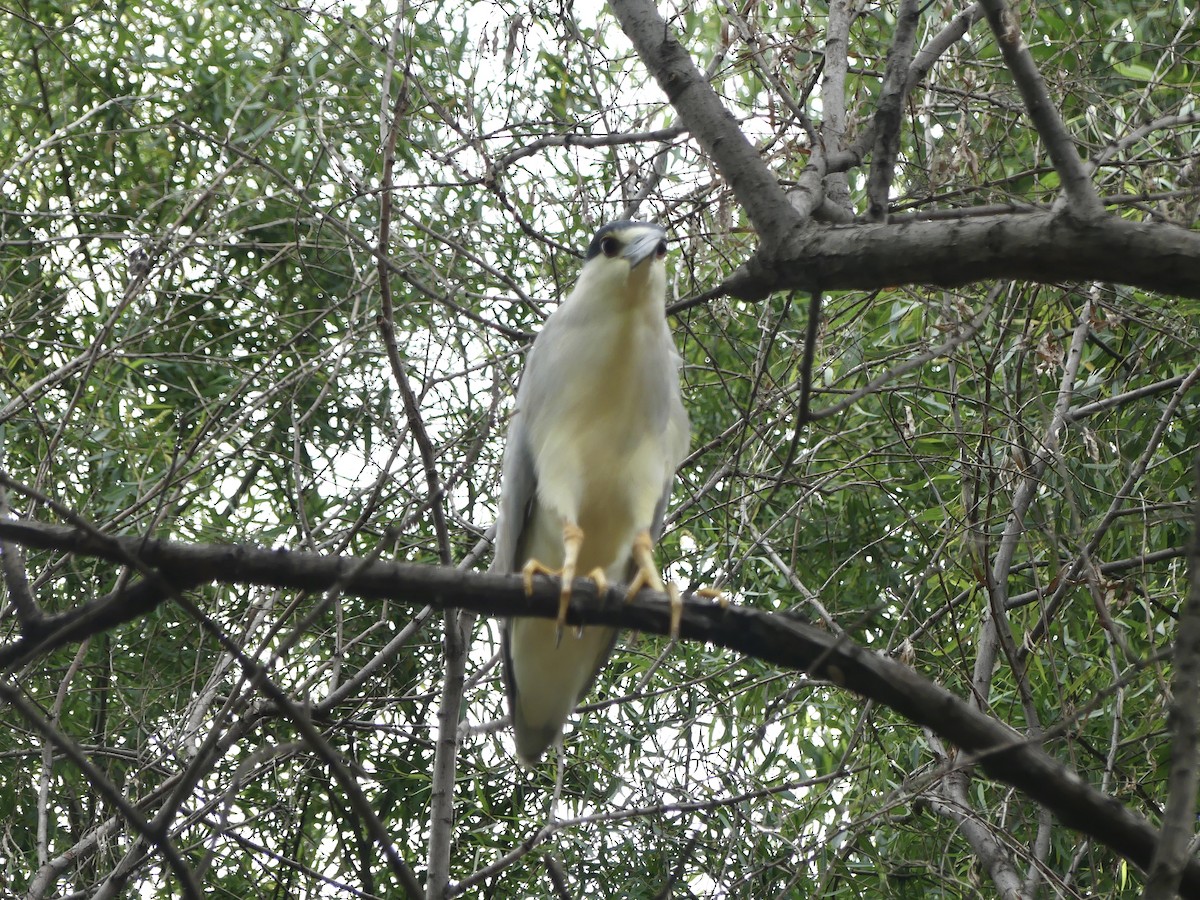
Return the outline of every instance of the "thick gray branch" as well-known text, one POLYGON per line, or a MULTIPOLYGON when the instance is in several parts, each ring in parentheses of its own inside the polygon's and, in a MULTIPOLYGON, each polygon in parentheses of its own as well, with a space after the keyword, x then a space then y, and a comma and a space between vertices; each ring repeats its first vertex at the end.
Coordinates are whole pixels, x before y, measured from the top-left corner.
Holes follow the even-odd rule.
POLYGON ((940 791, 932 792, 927 796, 934 811, 953 820, 983 866, 988 872, 1001 900, 1022 900, 1020 879, 1013 865, 1012 856, 990 827, 982 821, 970 803, 968 795, 968 774, 962 770, 951 770, 944 779, 940 791))
MULTIPOLYGON (((907 97, 946 51, 966 34, 983 16, 982 7, 976 2, 958 15, 918 52, 912 61, 902 95, 907 97)), ((836 154, 831 154, 827 161, 829 171, 842 172, 859 165, 875 140, 875 123, 873 119, 855 139, 852 145, 836 154)))
POLYGON ((971 282, 1005 278, 1047 282, 1099 280, 1200 299, 1200 234, 1166 224, 1134 222, 1110 216, 1088 221, 1046 212, 1029 212, 976 217, 951 221, 915 221, 896 224, 812 225, 793 233, 781 247, 763 248, 710 295, 725 294, 753 300, 778 290, 872 290, 903 284, 959 285, 971 282))
POLYGON ((853 212, 848 179, 844 170, 831 169, 828 163, 831 158, 840 154, 844 145, 846 122, 846 79, 849 63, 849 31, 853 17, 849 0, 830 0, 828 11, 821 90, 822 119, 820 146, 813 148, 811 161, 820 173, 826 197, 830 205, 847 213, 853 212))
MULTIPOLYGON (((1150 865, 1158 834, 1147 821, 1087 784, 1074 772, 1005 725, 989 717, 905 665, 788 617, 738 607, 722 608, 709 602, 686 603, 679 634, 686 639, 704 641, 790 669, 805 671, 888 706, 914 722, 930 728, 971 756, 962 760, 1015 787, 1051 810, 1062 823, 1103 843, 1143 869, 1150 865)), ((0 540, 123 563, 132 555, 172 585, 198 585, 213 582, 249 584, 320 591, 338 584, 346 594, 416 604, 469 609, 491 616, 534 615, 552 619, 557 614, 559 591, 556 580, 536 578, 533 595, 526 597, 521 575, 474 574, 452 569, 227 545, 193 545, 157 539, 96 537, 71 528, 24 521, 0 520, 0 540)), ((627 603, 620 585, 599 596, 593 581, 576 580, 568 624, 608 625, 667 635, 671 623, 667 596, 643 591, 636 603, 627 603)), ((51 618, 52 634, 32 635, 0 648, 0 668, 94 633, 144 613, 151 596, 143 596, 137 612, 126 611, 123 594, 51 618)), ((1200 860, 1187 859, 1179 886, 1183 896, 1200 900, 1200 860)))

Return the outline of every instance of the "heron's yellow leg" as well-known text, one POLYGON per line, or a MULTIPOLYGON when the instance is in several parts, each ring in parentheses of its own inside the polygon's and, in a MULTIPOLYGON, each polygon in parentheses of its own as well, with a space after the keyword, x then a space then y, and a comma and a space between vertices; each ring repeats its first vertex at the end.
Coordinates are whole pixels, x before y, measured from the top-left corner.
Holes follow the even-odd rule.
POLYGON ((715 600, 722 609, 728 609, 730 601, 726 594, 718 588, 712 588, 707 587, 694 590, 695 595, 707 598, 708 599, 715 600))
POLYGON ((584 537, 583 530, 576 524, 569 522, 564 522, 563 529, 564 559, 560 575, 561 579, 560 600, 558 616, 556 621, 558 638, 560 640, 570 602, 572 586, 575 576, 577 563, 584 537))
POLYGON ((586 576, 595 583, 598 597, 602 597, 608 590, 610 585, 603 569, 596 567, 586 576))
MULTIPOLYGON (((562 567, 556 570, 535 559, 529 559, 522 568, 526 595, 533 596, 533 577, 538 574, 561 577, 560 604, 557 619, 557 640, 560 641, 568 610, 579 556, 585 534, 580 527, 572 523, 564 523, 563 528, 564 558, 562 567)), ((609 585, 603 570, 598 567, 590 572, 587 577, 595 582, 598 594, 604 594, 608 589, 609 585)))
POLYGON ((643 529, 635 538, 632 549, 632 555, 637 567, 636 573, 627 593, 627 600, 631 600, 644 586, 668 594, 670 605, 670 637, 674 639, 678 636, 683 607, 678 587, 673 583, 665 585, 658 571, 653 554, 653 542, 648 531, 643 529))

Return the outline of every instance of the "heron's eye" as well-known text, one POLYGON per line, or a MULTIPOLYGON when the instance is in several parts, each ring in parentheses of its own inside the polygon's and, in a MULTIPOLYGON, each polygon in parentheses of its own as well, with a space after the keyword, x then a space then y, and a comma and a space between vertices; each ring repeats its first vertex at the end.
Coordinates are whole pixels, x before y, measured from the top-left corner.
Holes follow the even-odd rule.
POLYGON ((656 256, 661 259, 667 254, 667 244, 665 240, 661 240, 656 247, 656 256))
POLYGON ((602 239, 600 247, 604 255, 609 258, 616 257, 620 249, 620 242, 615 238, 610 236, 602 239))

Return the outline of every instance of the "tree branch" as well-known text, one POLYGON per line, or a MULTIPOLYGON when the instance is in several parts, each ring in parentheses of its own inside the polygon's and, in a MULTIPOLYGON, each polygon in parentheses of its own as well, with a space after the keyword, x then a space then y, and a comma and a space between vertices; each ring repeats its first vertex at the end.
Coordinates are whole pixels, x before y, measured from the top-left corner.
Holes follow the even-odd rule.
MULTIPOLYGON (((927 726, 971 756, 959 761, 978 766, 994 778, 1017 788, 1052 811, 1065 825, 1096 839, 1144 870, 1150 865, 1158 832, 1143 818, 1086 784, 1078 775, 1007 726, 981 713, 958 697, 899 662, 785 616, 703 602, 687 602, 679 632, 684 639, 704 641, 790 669, 804 671, 886 705, 918 724, 927 726)), ((444 608, 459 607, 492 616, 534 615, 550 619, 557 615, 559 592, 555 579, 535 578, 533 596, 526 596, 521 575, 465 573, 446 568, 323 556, 234 545, 197 545, 138 537, 101 537, 64 526, 0 519, 0 540, 124 563, 129 554, 156 568, 169 584, 236 583, 316 591, 341 583, 347 594, 444 608)), ((592 581, 580 578, 575 584, 568 623, 622 627, 664 635, 670 631, 670 610, 667 596, 644 591, 636 602, 626 603, 621 585, 599 596, 592 581)), ((87 605, 54 618, 60 626, 55 647, 95 631, 63 621, 77 616, 94 623, 87 605)), ((1200 860, 1186 860, 1179 890, 1187 897, 1200 898, 1200 860)), ((0 648, 0 668, 26 655, 23 639, 0 648)), ((121 621, 118 596, 105 621, 121 621)), ((42 653, 52 648, 43 640, 42 653)))
POLYGON ((826 177, 825 173, 830 171, 829 159, 843 151, 846 124, 845 97, 845 83, 848 70, 849 32, 853 17, 848 0, 833 0, 829 3, 822 75, 821 97, 822 107, 821 144, 815 150, 825 189, 825 195, 833 206, 853 212, 847 176, 843 170, 833 170, 833 174, 826 177))
MULTIPOLYGON (((390 275, 386 262, 389 241, 397 139, 403 122, 408 90, 408 63, 406 59, 404 81, 396 94, 389 124, 386 112, 381 112, 381 127, 388 125, 385 145, 380 202, 380 231, 377 267, 381 296, 381 312, 377 319, 395 381, 400 389, 409 426, 420 454, 441 561, 444 566, 452 564, 451 545, 444 512, 442 484, 437 470, 435 453, 396 342, 390 275)), ((461 696, 466 651, 459 621, 468 617, 452 609, 445 612, 444 623, 445 673, 431 788, 429 850, 425 895, 431 900, 442 896, 448 879, 453 821, 453 785, 457 745, 457 713, 461 696)), ((395 63, 391 57, 406 10, 403 4, 396 14, 392 46, 389 52, 389 72, 395 63)))
MULTIPOLYGON (((117 590, 97 604, 89 603, 69 613, 44 620, 32 635, 27 632, 17 642, 16 661, 32 657, 43 647, 61 645, 63 636, 80 626, 94 627, 96 620, 126 621, 130 618, 122 608, 127 594, 137 592, 136 608, 151 609, 168 599, 172 600, 201 625, 240 665, 252 687, 262 690, 289 719, 315 753, 327 766, 351 806, 380 846, 406 894, 415 897, 421 893, 414 874, 390 841, 388 833, 338 752, 334 750, 315 728, 307 709, 303 709, 270 679, 265 668, 247 655, 216 623, 184 594, 184 582, 177 583, 158 569, 141 554, 146 539, 135 537, 117 538, 108 536, 66 507, 32 489, 15 483, 0 471, 0 478, 7 487, 20 487, 23 492, 68 518, 75 526, 71 531, 102 550, 97 556, 132 568, 144 578, 127 590, 123 577, 117 590), (34 647, 19 647, 31 638, 34 647)), ((166 833, 171 812, 169 801, 151 825, 152 829, 166 833)), ((350 579, 369 562, 360 558, 342 577, 350 579)), ((215 581, 211 574, 195 575, 191 585, 196 585, 215 581)), ((340 588, 340 583, 335 581, 325 587, 340 588)), ((0 662, 0 669, 14 667, 0 662)))
POLYGON ((396 341, 389 268, 387 264, 391 222, 395 147, 407 101, 407 80, 396 95, 389 136, 384 149, 384 164, 380 197, 379 243, 376 258, 381 297, 381 310, 377 319, 394 379, 400 391, 410 431, 417 446, 426 480, 431 511, 442 565, 451 564, 451 551, 443 504, 441 483, 437 471, 435 453, 396 341))
POLYGON ((166 830, 148 821, 124 796, 120 789, 99 769, 95 766, 80 747, 65 734, 44 718, 37 706, 25 697, 21 689, 0 678, 0 700, 14 708, 27 723, 71 760, 95 791, 112 805, 139 835, 159 850, 167 865, 178 881, 182 897, 200 900, 202 893, 191 869, 171 840, 166 830))
POLYGON ((767 245, 777 240, 799 222, 799 217, 788 201, 784 191, 757 151, 749 142, 668 25, 648 0, 611 0, 610 5, 641 59, 680 116, 684 124, 721 172, 758 232, 760 241, 767 245))
MULTIPOLYGON (((915 55, 909 69, 903 93, 906 97, 928 73, 941 56, 956 42, 962 38, 983 16, 983 10, 979 3, 974 3, 957 16, 949 23, 915 55)), ((860 132, 851 145, 838 153, 829 155, 827 164, 830 171, 842 171, 858 166, 875 141, 875 123, 873 119, 860 132)))
POLYGON ((972 806, 968 796, 969 777, 962 769, 953 769, 944 776, 939 791, 930 791, 926 796, 935 812, 954 821, 981 864, 988 872, 1001 900, 1022 900, 1020 877, 1014 868, 1011 854, 989 826, 972 806))
POLYGON ((495 162, 492 168, 493 173, 499 173, 521 159, 535 155, 546 148, 557 147, 569 148, 573 147, 592 148, 618 146, 643 143, 668 143, 686 134, 688 130, 681 126, 673 126, 646 132, 613 133, 605 134, 582 134, 572 132, 541 137, 520 148, 505 155, 495 162))
MULTIPOLYGON (((0 541, 0 572, 3 576, 3 583, 7 590, 9 599, 22 628, 38 627, 44 619, 44 615, 33 597, 28 581, 24 563, 19 550, 16 547, 0 541)), ((0 493, 0 505, 4 503, 0 493)))
POLYGON ((1013 492, 1011 504, 992 564, 987 573, 986 587, 989 605, 981 619, 972 683, 975 702, 985 709, 990 704, 992 679, 998 651, 1003 648, 1014 675, 1020 682, 1025 668, 1014 644, 1006 606, 1011 568, 1018 547, 1026 535, 1026 516, 1042 484, 1042 475, 1058 452, 1081 361, 1084 343, 1089 332, 1092 305, 1090 300, 1084 302, 1064 364, 1054 411, 1039 444, 1033 459, 1023 473, 1023 477, 1013 492))
POLYGON ((1044 144, 1059 175, 1072 212, 1081 217, 1099 217, 1103 210, 1084 163, 1081 159, 1024 41, 1018 15, 1002 0, 980 0, 1005 62, 1023 98, 1028 114, 1044 144))
POLYGON ((754 301, 778 290, 874 290, 902 284, 932 284, 950 286, 995 279, 1020 279, 1049 283, 1068 281, 1104 281, 1200 299, 1200 234, 1167 224, 1135 222, 1111 216, 1085 222, 1045 211, 965 218, 953 221, 912 221, 899 224, 811 225, 792 233, 779 247, 764 247, 712 292, 754 301))
POLYGON ((868 201, 867 220, 875 222, 887 222, 889 194, 899 149, 903 104, 905 98, 919 12, 917 0, 901 0, 897 15, 897 26, 892 46, 889 52, 875 116, 875 141, 868 181, 868 201))

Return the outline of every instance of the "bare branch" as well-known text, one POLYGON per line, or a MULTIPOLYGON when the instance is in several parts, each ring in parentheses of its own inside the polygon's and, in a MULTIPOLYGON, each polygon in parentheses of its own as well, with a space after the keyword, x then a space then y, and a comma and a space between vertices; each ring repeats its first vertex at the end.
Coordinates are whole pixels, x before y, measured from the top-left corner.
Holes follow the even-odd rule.
POLYGON ((976 1, 956 16, 932 39, 917 53, 913 59, 908 73, 905 94, 909 93, 929 72, 933 66, 948 49, 965 35, 984 15, 982 5, 976 1))
MULTIPOLYGON (((983 16, 983 9, 979 3, 975 3, 958 15, 918 52, 911 63, 902 95, 907 97, 946 51, 965 35, 983 16)), ((849 147, 835 154, 830 154, 827 164, 830 171, 842 171, 858 166, 875 141, 875 123, 873 119, 858 135, 849 147)))
POLYGON ((1157 118, 1115 140, 1095 155, 1088 165, 1089 172, 1094 171, 1111 159, 1156 131, 1167 129, 1177 129, 1200 123, 1200 110, 1194 110, 1188 113, 1175 114, 1157 118))
POLYGON ((442 563, 448 566, 451 562, 451 551, 434 451, 403 361, 400 356, 396 341, 389 267, 386 262, 392 209, 393 175, 395 160, 395 146, 407 101, 407 84, 403 84, 397 93, 392 113, 393 117, 386 146, 380 198, 380 236, 376 257, 381 296, 381 311, 377 321, 385 347, 395 382, 400 391, 410 430, 417 445, 426 479, 429 500, 442 563))
MULTIPOLYGON (((25 564, 19 549, 12 545, 0 541, 0 571, 3 575, 3 582, 22 629, 37 628, 43 622, 44 614, 34 599, 28 580, 25 564)), ((0 517, 8 518, 11 514, 4 486, 0 484, 0 517)))
POLYGON ((1162 223, 1141 223, 1110 216, 1086 222, 1042 211, 1019 215, 995 215, 948 221, 832 226, 812 225, 789 236, 781 247, 763 248, 708 295, 727 294, 754 301, 778 290, 872 290, 903 284, 932 284, 948 286, 1005 278, 1046 282, 1099 280, 1190 297, 1200 297, 1200 234, 1162 223))
POLYGON ((929 792, 927 796, 935 812, 954 821, 996 886, 999 896, 1005 900, 1023 900, 1020 878, 1014 867, 1011 855, 997 836, 971 805, 968 795, 969 776, 962 769, 952 769, 943 778, 938 790, 929 792))
POLYGON ((852 17, 849 0, 832 0, 829 5, 821 89, 822 114, 820 160, 821 172, 834 171, 833 175, 825 177, 825 193, 832 205, 848 210, 852 209, 847 178, 844 172, 830 168, 828 161, 842 151, 845 137, 846 119, 845 81, 848 69, 849 33, 852 17))
POLYGON ((919 12, 917 0, 901 0, 897 15, 897 26, 892 46, 889 52, 875 117, 875 139, 868 181, 868 200, 867 221, 887 222, 889 193, 899 149, 903 104, 905 98, 919 12))
POLYGON ((980 0, 1006 64, 1023 98, 1027 111, 1047 150, 1059 175, 1072 212, 1083 219, 1101 216, 1102 206, 1082 161, 1025 43, 1018 14, 1003 0, 980 0))
POLYGON ((32 727, 70 759, 97 792, 101 796, 116 809, 141 837, 157 848, 179 883, 183 895, 191 900, 200 900, 202 893, 193 873, 166 832, 146 820, 137 809, 129 803, 116 785, 88 759, 86 753, 71 739, 42 716, 36 705, 27 699, 20 688, 0 677, 0 699, 15 709, 32 727))
POLYGON ((1063 570, 1053 591, 1044 606, 1041 617, 1029 633, 1021 649, 1022 658, 1030 653, 1033 645, 1046 633, 1070 585, 1078 578, 1085 562, 1095 554, 1102 539, 1142 478, 1173 420, 1184 397, 1200 378, 1200 366, 1196 366, 1181 382, 1165 405, 1150 436, 1138 457, 1130 467, 1122 484, 1113 497, 1103 517, 1093 529, 1092 535, 1070 565, 1063 570))
POLYGON ((668 143, 686 134, 688 130, 680 125, 651 131, 605 134, 580 134, 572 133, 543 136, 518 149, 507 154, 496 161, 493 168, 494 173, 502 171, 521 159, 535 155, 545 149, 553 147, 576 147, 589 148, 619 146, 631 144, 654 143, 668 143))
MULTIPOLYGON (((90 629, 99 620, 108 620, 127 594, 137 594, 136 607, 151 608, 169 599, 177 604, 204 628, 238 663, 252 685, 266 694, 291 721, 314 752, 328 767, 353 809, 382 850, 405 892, 413 898, 421 894, 415 875, 393 845, 387 832, 338 752, 334 750, 315 727, 310 715, 274 684, 261 664, 248 656, 215 622, 183 593, 184 587, 159 571, 143 556, 144 540, 139 538, 118 539, 107 536, 85 519, 50 498, 12 480, 0 472, 0 481, 9 488, 18 489, 64 516, 74 524, 74 532, 107 549, 105 558, 131 567, 143 575, 144 580, 127 589, 123 579, 113 594, 97 603, 86 604, 74 613, 46 619, 38 633, 24 637, 8 647, 17 651, 8 664, 21 659, 33 648, 19 645, 31 642, 35 648, 60 644, 65 635, 81 625, 90 629)), ((149 840, 159 832, 165 834, 171 811, 169 803, 150 826, 149 840)), ((349 581, 365 566, 366 560, 359 560, 355 567, 342 574, 349 581)), ((192 586, 212 580, 210 573, 199 580, 185 583, 192 586)), ((334 580, 327 588, 338 588, 343 583, 334 580)), ((117 611, 118 617, 127 616, 128 611, 117 611)))
POLYGON ((642 60, 679 114, 684 124, 721 171, 758 232, 760 241, 768 245, 776 241, 799 221, 777 180, 742 133, 733 117, 723 105, 667 24, 648 0, 612 0, 611 6, 642 60))
MULTIPOLYGON (((944 358, 964 343, 970 341, 991 315, 993 304, 1002 288, 998 287, 992 291, 982 309, 968 322, 962 323, 961 327, 943 343, 913 357, 874 378, 869 382, 834 404, 808 413, 807 420, 817 420, 827 418, 848 409, 864 397, 876 392, 883 385, 893 381, 935 359, 944 358)), ((801 404, 807 410, 806 401, 801 404)))
POLYGON ((991 681, 998 651, 1002 646, 1015 673, 1019 675, 1023 668, 1013 640, 1006 607, 1011 568, 1016 551, 1026 532, 1025 518, 1040 486, 1043 473, 1059 451, 1061 435, 1074 391, 1084 343, 1090 328, 1091 303, 1089 299, 1081 309, 1064 364, 1054 410, 1033 458, 1013 493, 1010 508, 987 579, 988 610, 981 619, 972 684, 975 701, 984 709, 989 703, 991 681))
MULTIPOLYGON (((736 606, 725 608, 692 598, 686 602, 679 634, 685 639, 705 641, 790 669, 801 670, 886 705, 915 722, 932 729, 971 755, 963 764, 975 764, 1000 781, 1013 785, 1052 810, 1061 822, 1104 843, 1139 867, 1148 868, 1157 840, 1157 830, 1133 812, 1087 785, 1079 776, 1009 728, 900 663, 862 648, 845 636, 835 636, 787 617, 736 606)), ((236 545, 196 545, 137 537, 100 537, 71 528, 30 522, 0 521, 0 540, 125 563, 133 551, 144 564, 156 567, 168 581, 246 583, 320 591, 344 580, 347 594, 402 602, 468 609, 490 616, 532 615, 556 618, 560 588, 554 579, 535 578, 533 596, 526 596, 522 576, 457 572, 446 568, 375 561, 367 565, 354 558, 283 552, 236 545)), ((599 596, 593 581, 576 580, 568 624, 616 626, 664 635, 670 633, 670 604, 667 595, 643 591, 636 602, 626 602, 624 588, 618 584, 599 596)), ((1200 897, 1200 860, 1186 861, 1180 888, 1187 897, 1200 897)), ((11 644, 0 649, 0 666, 19 653, 11 644)), ((276 688, 268 693, 274 701, 293 706, 276 688)), ((294 719, 307 741, 306 716, 294 719)))
POLYGON ((463 696, 465 671, 470 643, 470 629, 476 617, 466 610, 448 609, 444 615, 443 659, 444 665, 442 689, 439 701, 437 742, 431 779, 429 848, 429 869, 427 877, 426 898, 433 900, 443 897, 448 883, 454 820, 454 787, 459 736, 459 716, 463 696))

